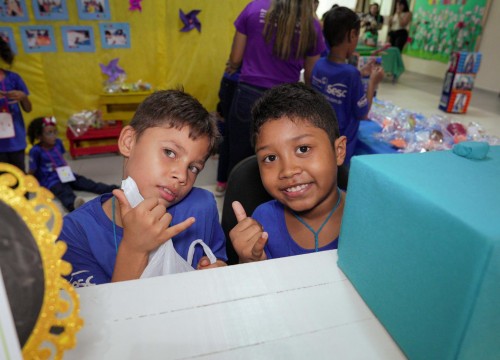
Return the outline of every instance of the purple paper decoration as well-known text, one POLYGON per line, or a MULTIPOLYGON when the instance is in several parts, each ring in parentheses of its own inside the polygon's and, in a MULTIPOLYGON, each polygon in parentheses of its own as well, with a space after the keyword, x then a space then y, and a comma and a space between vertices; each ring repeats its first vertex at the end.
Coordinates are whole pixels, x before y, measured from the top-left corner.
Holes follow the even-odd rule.
POLYGON ((108 65, 100 64, 101 69, 102 73, 103 73, 108 76, 108 83, 112 83, 118 79, 121 74, 125 74, 125 71, 120 67, 118 65, 119 58, 114 58, 116 59, 111 60, 108 65))
POLYGON ((129 0, 130 7, 129 8, 130 11, 142 11, 141 0, 129 0))
POLYGON ((193 10, 186 14, 180 9, 179 10, 179 16, 184 25, 184 27, 179 31, 183 32, 187 32, 193 30, 195 27, 200 33, 201 31, 201 24, 197 17, 197 15, 202 11, 200 10, 193 10))

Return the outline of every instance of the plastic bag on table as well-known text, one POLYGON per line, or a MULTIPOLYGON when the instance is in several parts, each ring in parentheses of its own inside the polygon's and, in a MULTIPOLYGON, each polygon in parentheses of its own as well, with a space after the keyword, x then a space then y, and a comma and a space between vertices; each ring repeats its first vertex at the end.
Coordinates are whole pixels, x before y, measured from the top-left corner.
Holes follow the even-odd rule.
POLYGON ((97 128, 101 128, 103 124, 102 117, 100 111, 94 110, 95 111, 84 110, 80 112, 73 114, 68 120, 67 124, 70 129, 76 137, 80 136, 87 132, 90 127, 97 128))

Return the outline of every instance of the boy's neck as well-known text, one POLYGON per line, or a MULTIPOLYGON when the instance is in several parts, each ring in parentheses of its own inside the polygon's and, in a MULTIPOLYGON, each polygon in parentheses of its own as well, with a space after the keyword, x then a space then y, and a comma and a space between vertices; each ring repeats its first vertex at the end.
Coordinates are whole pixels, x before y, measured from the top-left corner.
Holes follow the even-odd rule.
POLYGON ((333 62, 338 63, 346 63, 347 60, 349 56, 347 47, 343 44, 340 45, 332 47, 328 56, 328 59, 333 62))

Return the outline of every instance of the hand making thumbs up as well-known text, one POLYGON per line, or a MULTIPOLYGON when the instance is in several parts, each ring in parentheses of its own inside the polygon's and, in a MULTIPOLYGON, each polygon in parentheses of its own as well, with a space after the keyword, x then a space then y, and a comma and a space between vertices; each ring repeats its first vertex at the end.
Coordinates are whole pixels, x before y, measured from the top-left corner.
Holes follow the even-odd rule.
POLYGON ((268 239, 268 233, 263 231, 262 226, 255 220, 247 216, 243 206, 236 200, 232 205, 238 224, 230 231, 229 235, 234 248, 238 255, 241 263, 255 261, 266 260, 267 258, 264 248, 268 239))

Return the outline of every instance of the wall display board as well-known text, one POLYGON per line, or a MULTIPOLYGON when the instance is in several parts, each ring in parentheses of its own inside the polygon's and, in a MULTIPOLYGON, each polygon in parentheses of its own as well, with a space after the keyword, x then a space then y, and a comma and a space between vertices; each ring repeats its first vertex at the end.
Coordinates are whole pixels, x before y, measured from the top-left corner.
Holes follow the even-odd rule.
POLYGON ((25 22, 29 19, 25 0, 4 0, 0 2, 0 21, 5 22, 25 22))
POLYGON ((21 37, 23 42, 23 48, 26 53, 47 52, 56 52, 56 47, 54 33, 52 26, 20 26, 21 37))
POLYGON ((484 25, 491 0, 416 0, 413 10, 413 18, 410 26, 409 37, 409 43, 405 50, 406 54, 412 56, 435 61, 448 62, 450 55, 456 51, 462 51, 473 52, 477 48, 484 25))
POLYGON ((68 20, 68 12, 66 0, 32 0, 33 6, 33 10, 36 20, 68 20))
POLYGON ((80 20, 109 20, 111 16, 110 13, 110 8, 108 0, 77 0, 78 12, 80 20))
POLYGON ((8 27, 0 27, 0 36, 4 41, 8 43, 12 51, 16 54, 18 53, 17 47, 13 33, 13 32, 12 28, 8 27))
POLYGON ((64 50, 68 52, 95 52, 95 44, 93 28, 89 26, 62 26, 61 29, 62 39, 63 37, 64 50))
POLYGON ((100 23, 99 26, 100 31, 102 48, 106 49, 117 48, 130 48, 131 38, 130 27, 128 23, 100 23))

